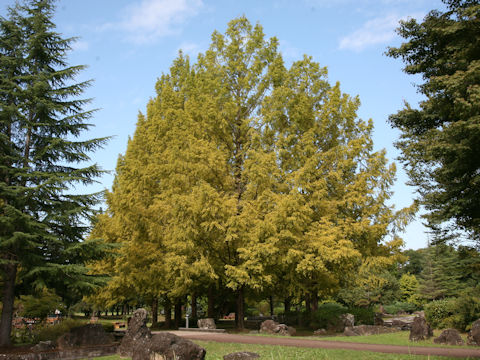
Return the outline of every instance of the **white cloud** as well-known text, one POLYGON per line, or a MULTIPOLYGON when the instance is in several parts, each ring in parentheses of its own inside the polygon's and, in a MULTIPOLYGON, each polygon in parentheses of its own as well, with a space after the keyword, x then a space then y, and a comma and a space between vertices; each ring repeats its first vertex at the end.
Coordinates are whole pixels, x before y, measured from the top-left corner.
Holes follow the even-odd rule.
POLYGON ((198 54, 199 53, 204 51, 203 47, 196 43, 190 42, 182 42, 178 48, 176 50, 175 55, 177 55, 180 50, 181 50, 184 55, 188 55, 191 59, 196 59, 198 54))
POLYGON ((89 43, 85 41, 81 40, 76 40, 71 46, 73 51, 85 51, 89 49, 89 43))
POLYGON ((154 41, 162 37, 176 33, 181 30, 181 25, 185 23, 188 19, 196 15, 203 6, 202 0, 144 0, 139 3, 132 4, 125 8, 123 12, 123 20, 118 23, 108 23, 104 24, 97 29, 102 30, 119 29, 127 32, 127 40, 137 43, 146 43, 154 41))
POLYGON ((360 51, 367 47, 379 44, 384 44, 390 42, 396 35, 395 30, 399 25, 399 20, 405 20, 409 18, 422 18, 424 14, 413 14, 415 15, 405 16, 392 15, 376 18, 365 23, 361 28, 346 36, 340 39, 339 48, 347 50, 360 51))
POLYGON ((279 48, 283 56, 284 60, 291 61, 301 60, 303 55, 303 52, 298 48, 293 45, 289 42, 285 40, 280 40, 279 43, 280 43, 279 48))

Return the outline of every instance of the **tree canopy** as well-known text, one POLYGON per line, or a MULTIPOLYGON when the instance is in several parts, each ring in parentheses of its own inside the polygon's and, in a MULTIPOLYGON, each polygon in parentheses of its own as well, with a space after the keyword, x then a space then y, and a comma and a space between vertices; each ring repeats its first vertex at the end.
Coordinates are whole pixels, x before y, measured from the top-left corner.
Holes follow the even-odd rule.
POLYGON ((443 224, 451 224, 469 233, 478 241, 480 232, 480 159, 478 155, 480 148, 480 8, 478 1, 460 0, 444 0, 447 10, 443 12, 435 10, 430 12, 420 24, 413 19, 401 23, 398 33, 407 41, 397 48, 389 48, 388 56, 402 59, 405 64, 404 71, 409 74, 421 74, 425 83, 418 86, 419 92, 425 96, 418 109, 413 108, 408 104, 396 114, 390 116, 390 123, 402 132, 400 140, 397 144, 402 153, 402 160, 408 172, 411 184, 417 187, 421 201, 428 213, 426 217, 431 227, 442 235, 443 224))
POLYGON ((252 26, 245 17, 231 20, 225 34, 213 33, 210 48, 193 63, 181 53, 156 84, 156 97, 148 103, 146 114, 139 115, 135 134, 128 144, 126 154, 119 158, 114 186, 108 197, 108 210, 99 219, 93 234, 120 245, 109 260, 95 264, 95 270, 109 272, 113 279, 109 286, 113 293, 130 284, 140 293, 179 299, 192 292, 206 293, 207 288, 228 289, 235 294, 237 325, 243 328, 245 294, 282 288, 284 297, 308 298, 313 304, 353 279, 359 266, 369 269, 390 266, 395 260, 402 242, 396 234, 407 222, 414 208, 397 211, 387 204, 395 174, 395 166, 388 163, 384 151, 373 151, 372 122, 357 118, 359 99, 342 93, 339 84, 329 85, 327 71, 307 56, 286 67, 279 52, 277 38, 265 39, 261 25, 252 26))
POLYGON ((0 328, 0 345, 9 345, 15 286, 22 285, 26 288, 40 289, 46 287, 57 290, 67 300, 88 291, 93 285, 94 276, 88 274, 83 262, 100 253, 99 242, 82 240, 89 229, 89 222, 95 213, 94 206, 100 198, 100 194, 82 195, 71 192, 71 186, 77 184, 89 185, 103 171, 96 165, 84 166, 89 159, 88 153, 102 146, 108 139, 77 140, 79 136, 92 125, 86 122, 93 114, 93 110, 83 110, 90 100, 77 98, 90 85, 90 81, 75 83, 74 78, 85 66, 67 66, 66 57, 74 38, 64 39, 56 32, 52 19, 54 11, 53 0, 31 0, 9 8, 7 18, 0 18, 0 243, 0 269, 3 279, 3 304, 0 328))

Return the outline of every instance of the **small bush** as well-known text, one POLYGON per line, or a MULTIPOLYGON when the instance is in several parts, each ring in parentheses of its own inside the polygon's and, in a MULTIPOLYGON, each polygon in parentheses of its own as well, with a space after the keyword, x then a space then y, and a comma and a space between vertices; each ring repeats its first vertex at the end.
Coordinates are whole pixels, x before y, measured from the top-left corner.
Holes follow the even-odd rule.
POLYGON ((341 315, 347 313, 347 308, 340 304, 336 303, 325 303, 320 305, 317 311, 311 313, 311 318, 309 324, 310 328, 323 328, 327 329, 332 328, 337 328, 339 321, 341 315))
POLYGON ((114 327, 113 323, 102 323, 102 326, 105 332, 109 333, 114 331, 114 327))
POLYGON ((55 325, 43 324, 36 326, 33 332, 33 338, 34 342, 45 341, 55 341, 62 335, 70 331, 70 329, 80 326, 85 325, 85 321, 77 320, 68 318, 55 325))
POLYGON ((470 330, 471 324, 480 317, 480 300, 478 297, 470 296, 465 294, 465 295, 458 298, 449 300, 449 315, 440 324, 442 328, 454 328, 460 331, 465 331, 470 330))
POLYGON ((394 304, 386 305, 384 307, 385 311, 390 314, 394 314, 394 315, 402 312, 411 313, 417 310, 417 306, 411 303, 405 302, 395 302, 394 304))
POLYGON ((373 308, 371 307, 366 308, 360 307, 352 307, 348 308, 347 312, 354 315, 355 317, 355 325, 373 325, 374 323, 374 319, 375 313, 373 308))
POLYGON ((453 315, 452 310, 452 304, 455 299, 442 299, 440 300, 436 300, 429 303, 424 306, 425 316, 428 323, 434 328, 444 328, 444 320, 453 315))

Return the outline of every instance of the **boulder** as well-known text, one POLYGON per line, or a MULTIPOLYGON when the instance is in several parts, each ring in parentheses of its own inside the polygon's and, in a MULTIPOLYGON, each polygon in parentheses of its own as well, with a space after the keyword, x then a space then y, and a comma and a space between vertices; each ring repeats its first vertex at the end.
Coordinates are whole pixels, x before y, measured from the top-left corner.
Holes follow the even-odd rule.
POLYGON ((433 336, 433 332, 429 324, 427 323, 425 318, 420 316, 417 316, 412 323, 409 338, 410 341, 420 341, 428 339, 432 336, 433 336))
POLYGON ((445 329, 438 337, 433 340, 436 344, 457 345, 464 345, 465 343, 463 339, 461 337, 458 331, 454 329, 445 329))
POLYGON ((206 318, 202 319, 198 319, 197 324, 199 329, 216 329, 216 325, 214 319, 212 318, 206 318))
POLYGON ((322 328, 323 329, 319 329, 314 331, 314 335, 321 336, 327 335, 327 331, 326 330, 322 328))
POLYGON ((152 359, 171 360, 203 360, 206 354, 206 350, 198 345, 189 340, 180 337, 171 333, 166 332, 155 334, 148 339, 148 341, 137 341, 134 343, 132 360, 148 360, 152 359))
POLYGON ((263 322, 262 321, 260 328, 260 333, 274 334, 279 335, 293 336, 296 332, 296 328, 290 327, 284 324, 280 324, 272 320, 267 320, 263 322))
POLYGON ((231 353, 224 356, 223 359, 226 360, 245 360, 256 359, 260 358, 260 355, 256 353, 252 352, 234 352, 236 353, 231 353))
POLYGON ((150 330, 146 327, 147 317, 147 310, 140 308, 135 311, 133 315, 129 320, 127 330, 117 351, 120 356, 125 357, 132 357, 133 353, 134 344, 139 341, 147 343, 151 335, 150 330))
POLYGON ((472 325, 471 329, 468 334, 467 339, 467 344, 473 346, 480 346, 480 319, 477 319, 472 325))
POLYGON ((60 350, 65 349, 82 346, 91 346, 107 344, 113 344, 113 338, 107 334, 101 324, 88 324, 83 326, 73 328, 67 333, 63 335, 57 339, 57 346, 60 350))
POLYGON ((346 336, 351 336, 372 335, 376 335, 386 333, 390 333, 395 332, 398 330, 392 328, 383 326, 367 325, 358 325, 360 326, 346 327, 343 333, 346 336))
POLYGON ((384 324, 384 322, 382 318, 382 313, 375 313, 374 318, 374 325, 379 326, 383 326, 384 324))
POLYGON ((418 316, 425 317, 425 313, 422 309, 422 311, 415 311, 413 314, 413 315, 418 316))
POLYGON ((41 341, 37 344, 35 345, 30 349, 34 352, 38 352, 49 351, 55 349, 56 346, 54 342, 52 341, 41 341))
POLYGON ((355 318, 353 314, 346 313, 341 315, 341 320, 343 324, 344 328, 347 327, 353 327, 355 322, 355 318))
POLYGON ((117 351, 121 357, 130 357, 134 360, 174 360, 203 360, 205 356, 206 352, 203 348, 186 339, 182 338, 170 333, 163 333, 152 335, 146 325, 147 317, 147 313, 145 309, 137 309, 129 322, 127 331, 117 351))
POLYGON ((401 330, 410 330, 412 325, 412 323, 405 321, 397 319, 393 319, 392 322, 392 326, 401 330))

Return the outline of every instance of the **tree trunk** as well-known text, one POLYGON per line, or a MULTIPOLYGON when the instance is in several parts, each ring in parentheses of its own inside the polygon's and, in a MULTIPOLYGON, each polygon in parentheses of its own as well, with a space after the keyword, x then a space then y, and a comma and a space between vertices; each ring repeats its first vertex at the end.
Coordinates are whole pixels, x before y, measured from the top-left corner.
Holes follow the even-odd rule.
POLYGON ((318 294, 316 291, 311 294, 311 307, 313 311, 317 311, 318 309, 318 294))
POLYGON ((14 296, 15 284, 17 269, 17 264, 8 263, 3 266, 4 275, 2 304, 3 304, 1 317, 0 324, 0 346, 8 346, 12 344, 10 338, 13 314, 14 300, 14 296))
POLYGON ((152 301, 151 309, 152 311, 152 327, 156 328, 157 326, 158 328, 158 298, 156 297, 154 297, 152 301))
POLYGON ((284 300, 284 310, 285 314, 290 312, 291 310, 291 299, 290 297, 286 297, 284 300))
POLYGON ((182 315, 182 311, 181 306, 182 308, 182 303, 181 299, 177 299, 175 303, 174 312, 174 316, 175 328, 177 329, 180 327, 181 323, 182 315))
POLYGON ((237 297, 236 308, 235 319, 237 328, 241 330, 245 328, 244 319, 244 290, 242 286, 237 292, 237 297))
POLYGON ((171 323, 171 303, 169 299, 167 298, 165 302, 164 310, 165 316, 165 328, 170 329, 172 324, 171 323))
POLYGON ((191 318, 193 319, 197 319, 197 298, 195 293, 192 293, 191 298, 191 318))
POLYGON ((208 302, 207 317, 210 318, 214 318, 214 313, 215 315, 214 309, 215 301, 214 290, 214 285, 210 285, 208 289, 208 302))
POLYGON ((270 316, 272 316, 273 318, 274 314, 274 305, 273 296, 271 296, 269 297, 270 311, 270 316))
POLYGON ((309 293, 305 293, 305 306, 306 310, 305 308, 307 314, 309 314, 311 311, 311 306, 310 295, 309 293))

